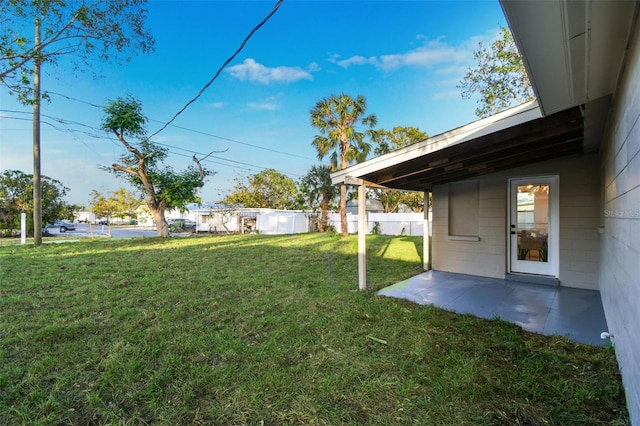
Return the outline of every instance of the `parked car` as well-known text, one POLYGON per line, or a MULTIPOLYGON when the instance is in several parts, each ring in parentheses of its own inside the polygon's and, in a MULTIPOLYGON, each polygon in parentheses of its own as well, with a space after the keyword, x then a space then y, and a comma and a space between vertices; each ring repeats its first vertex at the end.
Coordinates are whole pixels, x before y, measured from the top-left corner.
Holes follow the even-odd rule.
POLYGON ((97 223, 100 225, 108 225, 108 220, 104 219, 106 220, 102 220, 97 223))
POLYGON ((67 231, 75 231, 76 229, 76 225, 72 223, 62 220, 57 220, 53 222, 53 227, 59 227, 60 232, 63 233, 67 231))
POLYGON ((191 230, 195 228, 197 223, 193 221, 188 219, 181 218, 177 218, 175 219, 171 219, 167 220, 167 223, 171 229, 175 229, 177 230, 181 229, 186 230, 191 230))

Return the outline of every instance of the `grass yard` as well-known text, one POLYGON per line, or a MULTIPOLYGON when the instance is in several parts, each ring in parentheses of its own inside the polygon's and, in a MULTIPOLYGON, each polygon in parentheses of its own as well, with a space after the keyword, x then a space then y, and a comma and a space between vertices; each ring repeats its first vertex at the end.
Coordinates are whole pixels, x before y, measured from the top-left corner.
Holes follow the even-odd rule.
MULTIPOLYGON (((357 239, 317 234, 290 236, 264 235, 99 241, 34 246, 0 246, 0 425, 116 424, 149 425, 413 424, 422 425, 507 425, 628 424, 624 396, 613 351, 533 334, 505 322, 484 320, 357 291, 357 239)), ((420 272, 421 237, 368 236, 369 281, 374 291, 420 272)))

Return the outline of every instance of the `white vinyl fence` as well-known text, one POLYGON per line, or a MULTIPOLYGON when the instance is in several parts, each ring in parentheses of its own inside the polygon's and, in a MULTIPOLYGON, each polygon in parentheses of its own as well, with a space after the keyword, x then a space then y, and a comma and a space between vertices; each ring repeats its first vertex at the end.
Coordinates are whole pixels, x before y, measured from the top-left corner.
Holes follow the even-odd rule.
POLYGON ((256 229, 263 234, 286 234, 305 233, 310 231, 309 226, 309 217, 303 213, 294 213, 275 212, 271 213, 259 213, 256 217, 256 229))
MULTIPOLYGON (((263 234, 291 234, 313 232, 313 214, 309 212, 260 209, 240 209, 227 218, 229 212, 225 211, 225 219, 222 218, 223 212, 212 209, 203 210, 194 213, 198 232, 240 232, 244 224, 243 220, 254 221, 249 232, 256 231, 263 234), (226 228, 221 224, 224 220, 226 228)), ((370 235, 376 227, 378 233, 385 235, 404 235, 423 236, 424 213, 380 213, 368 212, 367 217, 367 228, 370 235)), ((348 231, 353 234, 357 233, 358 223, 358 214, 347 213, 348 231)), ((340 217, 338 213, 329 213, 329 225, 334 227, 335 231, 340 232, 340 217)), ((429 232, 431 236, 431 226, 429 232)))
MULTIPOLYGON (((377 225, 379 234, 388 235, 406 235, 423 236, 424 222, 424 213, 367 213, 367 231, 370 235, 377 225)), ((347 215, 347 224, 349 233, 357 233, 358 225, 358 215, 349 213, 347 215)), ((341 231, 340 217, 339 213, 331 213, 329 216, 329 224, 334 227, 337 232, 341 231)), ((431 225, 428 232, 431 236, 431 225)))

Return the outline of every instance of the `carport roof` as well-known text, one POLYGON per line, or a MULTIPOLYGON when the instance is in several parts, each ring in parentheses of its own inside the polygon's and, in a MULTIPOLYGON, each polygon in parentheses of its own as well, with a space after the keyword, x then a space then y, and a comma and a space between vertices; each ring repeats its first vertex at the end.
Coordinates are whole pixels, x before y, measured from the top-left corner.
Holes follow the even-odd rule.
POLYGON ((405 190, 428 191, 435 185, 461 180, 516 167, 583 152, 584 126, 583 111, 579 106, 543 117, 536 101, 532 101, 493 116, 480 120, 384 155, 336 172, 331 175, 334 184, 347 183, 354 179, 364 180, 369 184, 405 190))

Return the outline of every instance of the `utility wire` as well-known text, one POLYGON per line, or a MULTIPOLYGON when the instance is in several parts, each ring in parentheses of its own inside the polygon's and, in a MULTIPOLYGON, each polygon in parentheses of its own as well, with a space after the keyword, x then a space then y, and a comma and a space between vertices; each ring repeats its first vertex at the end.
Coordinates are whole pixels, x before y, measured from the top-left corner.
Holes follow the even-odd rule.
MULTIPOLYGON (((312 158, 298 155, 287 152, 261 146, 217 135, 203 131, 193 129, 173 124, 169 126, 179 129, 202 135, 211 137, 229 142, 246 146, 253 148, 288 156, 302 159, 310 161, 317 161, 317 158, 312 158)), ((103 106, 58 93, 49 91, 48 94, 59 96, 69 100, 81 103, 97 108, 102 109, 103 106)), ((163 123, 161 120, 149 119, 150 122, 163 123)))
POLYGON ((166 123, 157 131, 150 136, 149 139, 161 132, 168 126, 183 112, 202 95, 207 88, 215 81, 224 69, 240 52, 245 46, 248 41, 258 29, 259 29, 272 17, 282 4, 284 0, 278 0, 278 2, 267 16, 256 26, 253 29, 243 41, 240 46, 233 55, 228 58, 218 70, 213 77, 198 93, 194 98, 189 101, 166 123))
MULTIPOLYGON (((247 171, 253 172, 257 170, 265 170, 270 168, 226 158, 210 154, 206 156, 214 158, 220 161, 214 161, 205 157, 203 160, 209 163, 221 165, 247 171), (247 166, 252 168, 241 167, 239 166, 247 166), (227 162, 222 164, 221 160, 227 162)), ((42 121, 46 124, 59 131, 71 133, 82 133, 90 137, 107 140, 113 143, 117 146, 120 145, 111 138, 105 135, 103 136, 68 127, 64 129, 58 127, 50 123, 42 121)), ((193 155, 205 155, 204 153, 160 142, 153 142, 154 144, 166 147, 172 150, 177 155, 189 158, 193 155), (189 155, 179 153, 174 151, 183 151, 189 153, 189 155)), ((100 129, 81 123, 67 120, 43 114, 42 116, 63 125, 70 124, 74 124, 88 128, 99 133, 100 129)), ((21 111, 0 109, 0 112, 7 112, 21 114, 32 114, 29 112, 25 112, 21 111)), ((1 118, 28 121, 32 120, 29 118, 24 118, 5 116, 1 118)), ((278 172, 289 176, 302 177, 302 175, 290 172, 282 172, 278 172)))
MULTIPOLYGON (((201 131, 180 126, 171 123, 171 127, 203 135, 238 144, 279 154, 285 155, 302 159, 306 160, 317 161, 317 158, 312 158, 301 156, 287 152, 277 150, 257 145, 228 138, 201 131)), ((157 120, 149 119, 151 121, 161 123, 157 120)))
MULTIPOLYGON (((214 158, 219 160, 250 167, 256 168, 261 170, 265 170, 269 168, 239 161, 233 160, 218 156, 208 154, 202 161, 209 157, 214 158)), ((171 149, 184 151, 189 153, 193 155, 206 155, 200 152, 194 151, 184 148, 178 147, 163 143, 158 142, 154 142, 154 144, 164 146, 171 149)), ((297 174, 293 173, 283 173, 283 174, 296 176, 301 177, 302 175, 297 174)), ((173 152, 174 154, 183 156, 190 157, 190 155, 181 154, 173 152)), ((222 164, 224 163, 215 162, 211 161, 212 162, 218 164, 222 164)), ((224 164, 227 166, 232 167, 232 165, 228 164, 224 164)))

